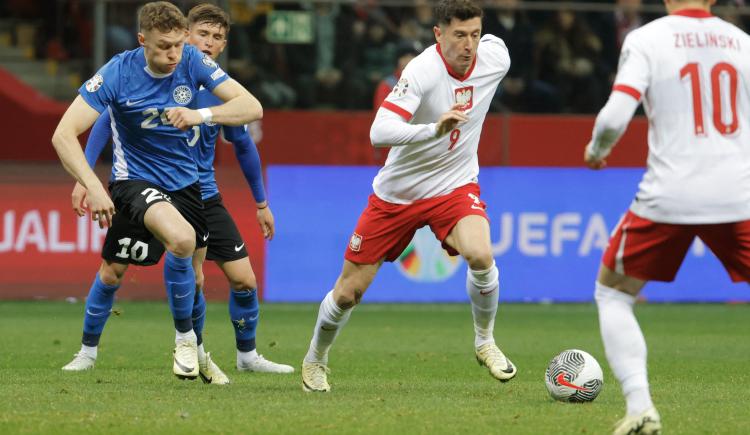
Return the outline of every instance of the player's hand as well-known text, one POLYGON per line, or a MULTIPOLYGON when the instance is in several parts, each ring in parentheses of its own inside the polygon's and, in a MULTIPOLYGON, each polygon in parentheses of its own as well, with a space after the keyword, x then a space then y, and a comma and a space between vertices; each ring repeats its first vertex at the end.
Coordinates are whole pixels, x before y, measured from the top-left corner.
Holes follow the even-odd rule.
POLYGON ((113 203, 101 184, 88 190, 87 197, 85 201, 85 205, 91 213, 92 220, 97 221, 100 228, 110 227, 112 222, 112 218, 115 213, 115 208, 113 203))
POLYGON ((88 211, 87 207, 85 203, 87 192, 86 188, 77 181, 71 194, 72 205, 73 211, 80 217, 84 216, 88 211))
POLYGON ((166 115, 169 122, 177 128, 182 130, 186 130, 196 125, 200 125, 204 120, 198 111, 182 107, 177 107, 175 108, 171 108, 166 111, 166 115))
POLYGON ((274 218, 269 206, 265 207, 257 210, 256 216, 262 232, 265 239, 272 240, 275 232, 274 218))
POLYGON ((447 112, 441 115, 436 124, 437 137, 441 137, 454 129, 458 125, 467 121, 468 121, 468 116, 460 109, 463 105, 456 104, 447 112))
POLYGON ((592 169, 597 170, 605 168, 607 164, 606 160, 602 158, 600 159, 593 156, 589 153, 588 146, 584 151, 584 161, 588 167, 592 169))

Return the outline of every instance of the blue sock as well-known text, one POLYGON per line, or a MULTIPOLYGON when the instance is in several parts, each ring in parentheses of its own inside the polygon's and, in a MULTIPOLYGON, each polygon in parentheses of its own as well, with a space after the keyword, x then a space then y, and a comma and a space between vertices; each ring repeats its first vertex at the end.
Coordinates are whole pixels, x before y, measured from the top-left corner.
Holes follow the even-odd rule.
POLYGON ((193 329, 197 337, 197 343, 199 346, 202 342, 202 332, 204 327, 206 312, 206 300, 202 289, 196 291, 194 299, 192 314, 193 329))
POLYGON ((175 256, 170 252, 166 253, 164 267, 164 277, 169 304, 173 317, 176 330, 183 333, 188 332, 193 329, 192 314, 195 292, 195 280, 191 257, 185 258, 180 258, 175 256))
POLYGON ((112 307, 114 299, 114 295, 119 286, 108 286, 101 281, 97 273, 86 300, 83 331, 82 344, 92 347, 98 346, 99 341, 112 307))
POLYGON ((248 352, 256 349, 255 337, 259 314, 259 307, 256 289, 244 289, 239 291, 231 290, 229 305, 230 318, 235 329, 236 345, 238 350, 244 352, 248 352))

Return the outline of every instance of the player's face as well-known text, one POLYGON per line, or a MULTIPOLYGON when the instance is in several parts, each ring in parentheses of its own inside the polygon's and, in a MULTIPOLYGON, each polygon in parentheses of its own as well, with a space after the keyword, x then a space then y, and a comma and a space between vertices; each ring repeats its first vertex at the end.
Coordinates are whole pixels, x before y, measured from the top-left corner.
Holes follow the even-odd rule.
POLYGON ((455 18, 451 20, 450 24, 435 26, 434 31, 436 39, 440 46, 444 59, 453 70, 460 74, 466 73, 473 62, 475 58, 477 49, 481 36, 482 23, 480 16, 463 21, 455 18))
POLYGON ((144 47, 144 52, 148 66, 154 71, 160 73, 165 74, 173 72, 181 60, 183 48, 187 35, 187 31, 183 30, 175 30, 165 33, 155 29, 138 33, 138 38, 140 45, 144 47))
POLYGON ((223 51, 227 44, 226 33, 226 28, 218 24, 214 24, 207 22, 196 23, 190 28, 188 42, 213 59, 216 60, 223 51))

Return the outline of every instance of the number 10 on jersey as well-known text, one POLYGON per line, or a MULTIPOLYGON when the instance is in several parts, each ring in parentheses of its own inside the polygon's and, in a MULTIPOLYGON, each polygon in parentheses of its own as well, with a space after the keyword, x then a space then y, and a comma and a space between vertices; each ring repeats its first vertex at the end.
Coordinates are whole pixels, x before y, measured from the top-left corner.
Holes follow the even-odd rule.
MULTIPOLYGON (((738 77, 737 70, 731 64, 724 62, 719 62, 710 71, 711 91, 711 97, 713 109, 713 125, 721 135, 730 135, 735 133, 739 127, 737 111, 737 97, 738 77), (731 113, 731 120, 725 123, 724 108, 722 98, 728 98, 728 108, 731 113), (728 88, 722 86, 723 82, 728 84, 728 88)), ((706 136, 703 117, 702 86, 700 74, 700 68, 698 63, 689 63, 680 70, 680 79, 689 78, 691 86, 694 121, 694 131, 697 136, 706 136)))

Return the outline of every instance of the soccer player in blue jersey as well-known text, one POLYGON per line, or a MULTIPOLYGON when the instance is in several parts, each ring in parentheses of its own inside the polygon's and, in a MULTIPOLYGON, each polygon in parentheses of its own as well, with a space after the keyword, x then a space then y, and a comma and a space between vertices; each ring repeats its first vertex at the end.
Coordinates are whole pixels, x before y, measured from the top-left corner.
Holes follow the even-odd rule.
MULTIPOLYGON (((195 280, 192 259, 196 247, 205 247, 209 236, 200 193, 198 169, 188 144, 191 127, 212 121, 223 125, 240 126, 261 118, 263 109, 257 99, 224 73, 211 58, 185 42, 187 35, 187 20, 177 7, 167 2, 152 2, 143 6, 139 14, 138 49, 124 52, 114 57, 78 90, 80 94, 67 109, 52 138, 52 142, 65 168, 87 191, 85 205, 101 226, 116 226, 119 221, 135 224, 144 231, 140 236, 153 235, 167 251, 164 268, 165 283, 176 330, 173 373, 180 378, 195 379, 199 374, 197 340, 191 316, 194 304, 195 280), (105 109, 110 113, 114 148, 114 159, 110 184, 111 199, 85 159, 77 137, 88 129, 105 109), (225 103, 212 107, 195 110, 190 108, 201 86, 210 91, 225 103)), ((138 238, 124 237, 116 238, 115 232, 108 232, 103 254, 105 261, 124 260, 134 262, 147 260, 150 244, 138 238)), ((91 301, 87 301, 87 312, 99 318, 107 315, 106 295, 116 291, 119 277, 107 274, 113 270, 101 267, 90 290, 91 301)), ((84 332, 84 344, 93 344, 99 338, 84 332)), ((95 345, 83 350, 92 352, 95 358, 95 345)))
MULTIPOLYGON (((258 221, 265 237, 271 240, 274 232, 274 219, 265 197, 260 161, 256 146, 244 127, 221 127, 212 122, 192 127, 188 143, 198 166, 202 198, 209 231, 208 247, 196 250, 193 262, 196 274, 196 291, 192 316, 198 345, 199 373, 203 381, 215 384, 229 383, 228 379, 203 348, 202 332, 205 320, 206 304, 203 288, 202 259, 207 258, 216 262, 227 278, 231 286, 229 309, 236 336, 237 358, 236 367, 242 371, 289 373, 294 371, 293 367, 269 361, 257 353, 255 346, 255 333, 258 321, 259 308, 256 293, 256 281, 244 243, 235 223, 224 206, 215 179, 213 165, 217 138, 222 129, 226 139, 233 143, 236 155, 256 202, 258 221)), ((226 46, 230 22, 229 16, 220 7, 210 4, 202 4, 191 9, 188 18, 189 33, 188 42, 215 60, 226 46)), ((93 167, 101 152, 111 138, 110 117, 105 111, 93 126, 85 152, 87 162, 93 167)), ((100 336, 109 312, 94 317, 87 310, 84 320, 84 342, 87 334, 100 336)), ((78 356, 62 369, 72 371, 86 370, 93 367, 95 359, 83 356, 78 356)), ((77 182, 72 195, 74 209, 80 217, 86 212, 82 204, 86 190, 77 182)), ((112 262, 103 261, 102 268, 119 277, 117 284, 121 283, 127 264, 116 260, 112 262)), ((197 107, 209 107, 221 103, 208 90, 200 89, 196 101, 197 107)), ((138 264, 156 264, 163 252, 158 242, 152 239, 148 257, 138 264)), ((132 225, 120 225, 109 230, 118 234, 115 240, 138 232, 138 228, 132 225)), ((107 294, 107 307, 112 307, 115 293, 107 294)), ((85 341, 81 349, 87 349, 85 341)))

